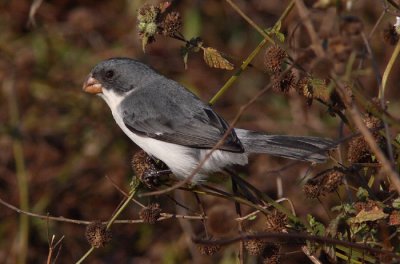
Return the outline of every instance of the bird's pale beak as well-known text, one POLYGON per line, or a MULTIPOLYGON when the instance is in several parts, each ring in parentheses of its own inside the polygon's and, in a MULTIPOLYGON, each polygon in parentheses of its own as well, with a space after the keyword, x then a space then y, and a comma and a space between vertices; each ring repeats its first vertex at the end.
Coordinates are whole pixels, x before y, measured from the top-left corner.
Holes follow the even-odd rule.
POLYGON ((102 93, 102 86, 97 79, 93 78, 92 75, 89 75, 83 85, 83 91, 88 93, 95 94, 102 93))

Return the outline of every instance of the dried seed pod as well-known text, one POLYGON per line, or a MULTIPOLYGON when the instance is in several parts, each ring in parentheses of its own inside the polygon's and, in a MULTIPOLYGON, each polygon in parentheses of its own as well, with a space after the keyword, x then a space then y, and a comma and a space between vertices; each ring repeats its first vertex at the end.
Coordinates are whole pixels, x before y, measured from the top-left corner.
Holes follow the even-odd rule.
MULTIPOLYGON (((197 244, 198 249, 201 254, 204 255, 209 255, 207 256, 213 255, 218 252, 221 248, 222 247, 218 244, 197 244)), ((210 241, 214 240, 210 238, 210 241)))
POLYGON ((314 179, 311 179, 307 181, 307 182, 303 187, 303 191, 307 199, 314 199, 319 197, 322 193, 322 188, 320 187, 320 183, 319 181, 314 179))
POLYGON ((323 184, 323 188, 326 192, 330 193, 336 191, 338 187, 342 184, 343 179, 345 175, 343 172, 336 169, 335 169, 328 172, 327 173, 324 177, 323 184))
POLYGON ((140 150, 133 155, 132 162, 132 168, 136 176, 147 188, 151 189, 154 187, 160 186, 164 182, 169 179, 170 172, 167 166, 161 161, 156 160, 148 155, 147 153, 142 150, 140 150))
POLYGON ((389 225, 394 226, 399 226, 400 224, 400 211, 396 210, 395 210, 393 211, 392 211, 389 217, 389 225))
POLYGON ((166 15, 165 18, 161 24, 162 32, 163 35, 166 36, 172 37, 179 33, 180 28, 181 30, 182 24, 182 20, 180 14, 177 12, 171 12, 166 15))
POLYGON ((145 151, 141 150, 140 150, 133 155, 132 162, 132 168, 138 178, 141 179, 145 171, 149 169, 153 169, 154 167, 153 161, 152 163, 150 157, 145 151))
POLYGON ((307 101, 307 103, 310 107, 312 105, 313 97, 313 91, 312 86, 310 82, 310 79, 306 77, 302 77, 297 83, 295 87, 295 88, 298 93, 299 94, 305 97, 307 101))
POLYGON ((370 149, 367 143, 364 139, 363 137, 355 137, 349 142, 349 146, 347 154, 348 161, 351 163, 356 163, 369 162, 371 159, 371 154, 370 149))
MULTIPOLYGON (((257 256, 261 255, 267 243, 265 240, 256 238, 254 239, 249 239, 244 241, 244 246, 247 251, 249 254, 250 255, 257 256)), ((249 233, 251 235, 255 234, 255 232, 250 230, 249 233)))
POLYGON ((287 215, 286 215, 283 213, 276 210, 275 209, 273 213, 266 216, 265 229, 266 231, 281 232, 286 229, 286 225, 288 224, 287 219, 287 215))
POLYGON ((155 224, 160 216, 161 211, 162 211, 158 203, 153 203, 146 207, 141 209, 139 213, 140 220, 141 219, 142 219, 144 223, 153 224, 155 224))
POLYGON ((285 50, 276 45, 272 45, 266 50, 264 58, 264 64, 268 72, 276 74, 277 73, 281 72, 282 68, 281 67, 284 60, 287 56, 287 54, 285 50))
POLYGON ((107 230, 106 225, 105 225, 100 222, 93 222, 86 227, 85 235, 88 242, 92 247, 97 248, 103 247, 105 246, 111 241, 112 235, 110 230, 107 230))
POLYGON ((249 239, 251 240, 246 240, 244 243, 245 248, 249 254, 250 255, 257 256, 261 255, 263 250, 264 250, 265 244, 265 243, 263 240, 259 239, 249 239))
POLYGON ((287 71, 281 78, 280 74, 275 74, 271 76, 272 86, 273 91, 278 92, 288 93, 291 89, 296 89, 297 83, 294 75, 291 71, 287 71))

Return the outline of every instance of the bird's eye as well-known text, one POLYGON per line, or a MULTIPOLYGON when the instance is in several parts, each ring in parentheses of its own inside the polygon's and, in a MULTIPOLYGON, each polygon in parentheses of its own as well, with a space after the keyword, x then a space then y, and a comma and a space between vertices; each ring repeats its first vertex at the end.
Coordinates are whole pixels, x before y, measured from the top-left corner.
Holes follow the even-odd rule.
POLYGON ((105 77, 108 79, 112 79, 114 76, 114 71, 113 70, 109 70, 105 72, 105 77))

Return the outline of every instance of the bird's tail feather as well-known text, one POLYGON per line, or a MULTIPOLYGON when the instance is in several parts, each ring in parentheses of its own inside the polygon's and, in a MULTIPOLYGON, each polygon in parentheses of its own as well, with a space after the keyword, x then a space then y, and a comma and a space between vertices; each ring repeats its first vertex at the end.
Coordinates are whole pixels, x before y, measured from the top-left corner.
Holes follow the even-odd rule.
POLYGON ((318 162, 318 163, 326 161, 328 150, 335 148, 337 144, 333 141, 328 139, 316 137, 288 136, 282 135, 273 135, 241 129, 234 129, 244 147, 245 151, 249 153, 263 153, 286 158, 305 161, 318 162))

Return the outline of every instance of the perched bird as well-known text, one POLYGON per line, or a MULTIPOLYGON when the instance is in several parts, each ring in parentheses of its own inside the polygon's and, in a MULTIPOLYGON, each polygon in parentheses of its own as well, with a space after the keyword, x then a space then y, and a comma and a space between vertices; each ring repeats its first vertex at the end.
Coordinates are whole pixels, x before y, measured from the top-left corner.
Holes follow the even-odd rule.
MULTIPOLYGON (((113 58, 101 62, 94 67, 84 83, 83 88, 85 92, 98 95, 103 98, 110 108, 115 121, 128 137, 148 154, 164 162, 177 177, 183 179, 191 175, 196 167, 223 136, 229 127, 226 121, 222 118, 208 105, 204 103, 195 95, 178 83, 165 77, 143 63, 127 58, 113 58)), ((228 135, 221 146, 208 159, 197 174, 191 179, 194 183, 212 173, 220 171, 231 165, 244 165, 248 163, 248 154, 253 153, 264 153, 292 159, 315 162, 324 162, 327 158, 327 150, 336 146, 331 140, 317 137, 308 137, 273 135, 243 129, 235 128, 228 135)))

